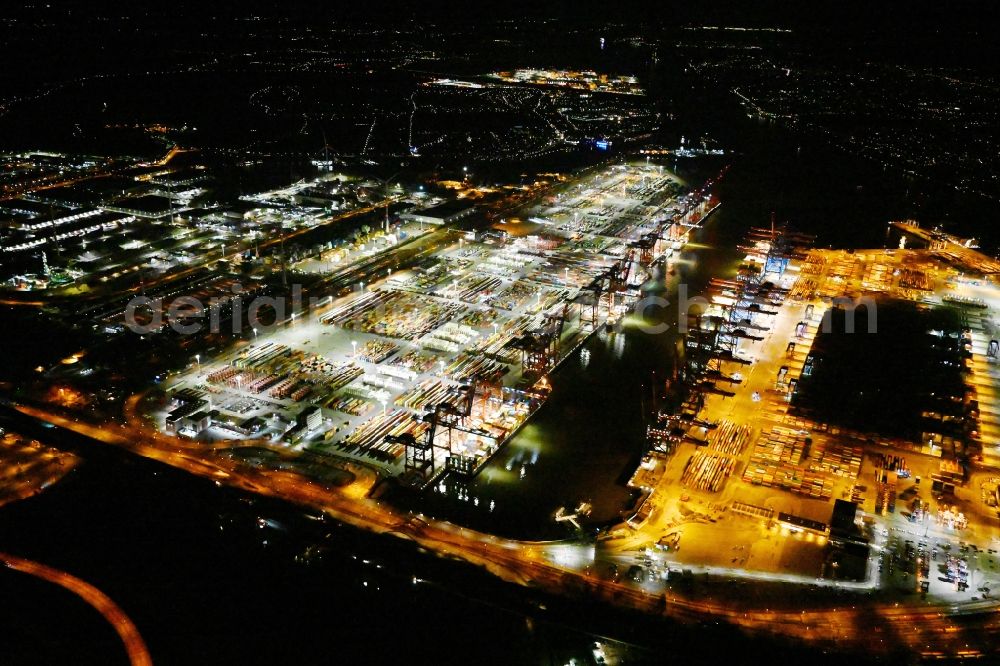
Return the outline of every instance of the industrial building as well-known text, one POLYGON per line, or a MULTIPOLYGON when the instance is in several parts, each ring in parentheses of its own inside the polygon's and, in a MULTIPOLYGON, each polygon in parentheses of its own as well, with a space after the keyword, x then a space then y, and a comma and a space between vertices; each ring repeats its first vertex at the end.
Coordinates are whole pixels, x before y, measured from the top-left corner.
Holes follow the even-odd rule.
POLYGON ((445 225, 453 223, 474 213, 475 207, 471 202, 460 199, 450 201, 420 210, 404 213, 401 217, 410 221, 439 225, 445 225))

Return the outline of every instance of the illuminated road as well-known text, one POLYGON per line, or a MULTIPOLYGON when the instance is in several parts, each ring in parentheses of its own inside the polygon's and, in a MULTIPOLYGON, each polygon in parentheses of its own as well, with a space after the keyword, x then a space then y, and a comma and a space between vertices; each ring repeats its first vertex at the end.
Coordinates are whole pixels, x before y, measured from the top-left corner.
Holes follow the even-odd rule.
POLYGON ((75 594, 99 612, 118 634, 124 645, 132 666, 152 666, 152 660, 144 641, 134 624, 121 608, 105 594, 90 584, 72 575, 45 565, 5 553, 0 552, 0 562, 11 569, 31 575, 64 588, 75 594))
POLYGON ((42 307, 46 304, 40 301, 34 301, 20 300, 8 298, 0 298, 0 305, 13 306, 42 307))

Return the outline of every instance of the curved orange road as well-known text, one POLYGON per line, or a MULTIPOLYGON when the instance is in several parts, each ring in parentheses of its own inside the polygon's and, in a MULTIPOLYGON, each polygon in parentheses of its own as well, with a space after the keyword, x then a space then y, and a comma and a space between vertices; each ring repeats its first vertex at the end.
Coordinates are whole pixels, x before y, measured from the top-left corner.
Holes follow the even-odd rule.
POLYGON ((132 621, 120 607, 105 594, 92 585, 72 575, 46 565, 5 553, 0 552, 0 562, 12 569, 58 585, 77 595, 99 612, 118 634, 123 643, 132 666, 152 666, 153 662, 143 639, 132 621))

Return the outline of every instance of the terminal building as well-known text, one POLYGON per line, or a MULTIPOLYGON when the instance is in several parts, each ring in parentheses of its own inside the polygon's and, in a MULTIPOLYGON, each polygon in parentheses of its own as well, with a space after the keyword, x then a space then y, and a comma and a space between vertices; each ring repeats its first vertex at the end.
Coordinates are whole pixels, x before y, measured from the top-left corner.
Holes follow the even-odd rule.
POLYGON ((470 202, 460 199, 451 201, 427 208, 402 214, 401 218, 423 223, 441 225, 450 224, 472 214, 476 207, 470 202))
POLYGON ((322 412, 319 407, 314 407, 303 414, 303 418, 306 428, 310 431, 318 431, 321 427, 323 423, 323 417, 322 412))
POLYGON ((186 170, 162 174, 153 175, 149 180, 150 183, 166 188, 172 191, 188 189, 201 185, 209 181, 210 175, 202 169, 190 169, 186 170))
POLYGON ((204 392, 190 389, 175 391, 171 396, 170 410, 166 416, 165 423, 165 431, 171 434, 192 434, 196 436, 213 425, 213 417, 217 416, 217 412, 212 412, 211 400, 204 392))
POLYGON ((137 197, 133 197, 121 199, 103 207, 107 210, 123 213, 141 218, 158 219, 177 211, 175 205, 169 198, 155 195, 144 195, 137 197))

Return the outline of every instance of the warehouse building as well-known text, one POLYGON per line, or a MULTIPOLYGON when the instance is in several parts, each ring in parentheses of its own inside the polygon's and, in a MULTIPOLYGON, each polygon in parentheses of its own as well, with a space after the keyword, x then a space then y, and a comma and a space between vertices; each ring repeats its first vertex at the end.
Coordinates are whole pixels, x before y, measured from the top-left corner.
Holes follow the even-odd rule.
POLYGON ((417 222, 440 225, 450 224, 472 214, 476 208, 473 203, 461 199, 457 199, 428 208, 401 214, 402 219, 410 220, 417 222))

